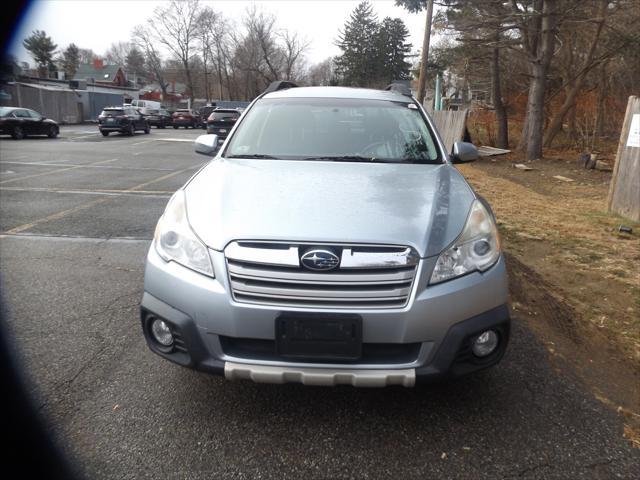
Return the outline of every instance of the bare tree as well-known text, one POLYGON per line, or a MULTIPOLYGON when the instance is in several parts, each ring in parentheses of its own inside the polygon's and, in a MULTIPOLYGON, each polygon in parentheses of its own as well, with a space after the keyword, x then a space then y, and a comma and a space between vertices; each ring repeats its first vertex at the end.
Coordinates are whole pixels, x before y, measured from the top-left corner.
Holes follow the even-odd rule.
POLYGON ((180 1, 172 0, 168 5, 157 7, 154 11, 152 17, 147 23, 147 27, 154 32, 155 40, 161 43, 181 62, 186 78, 187 87, 191 96, 195 97, 194 84, 191 69, 191 59, 195 52, 195 45, 197 40, 198 26, 197 20, 201 11, 201 7, 198 0, 190 0, 180 1))
POLYGON ((94 51, 90 49, 83 48, 79 48, 78 54, 79 56, 79 64, 89 64, 91 63, 98 57, 94 51))
POLYGON ((163 97, 164 99, 167 95, 167 90, 168 84, 165 80, 165 71, 161 55, 157 50, 149 30, 144 25, 139 25, 134 28, 132 34, 132 42, 140 48, 144 54, 145 58, 145 64, 148 70, 153 74, 161 89, 163 97))
POLYGON ((210 74, 215 66, 216 44, 215 32, 220 29, 220 16, 214 10, 209 7, 204 7, 200 13, 197 20, 197 37, 198 41, 197 45, 202 59, 205 96, 208 102, 211 100, 210 74))
POLYGON ((283 75, 285 80, 293 80, 297 75, 296 68, 301 69, 303 66, 303 56, 310 44, 308 40, 300 38, 297 33, 293 33, 287 30, 284 30, 277 35, 282 44, 283 60, 283 75))
POLYGON ((105 53, 104 57, 107 63, 122 66, 126 65, 126 59, 131 49, 131 44, 128 42, 119 41, 111 44, 105 53))
POLYGON ((335 67, 332 56, 310 67, 307 76, 307 81, 310 85, 317 86, 327 86, 336 82, 335 67))

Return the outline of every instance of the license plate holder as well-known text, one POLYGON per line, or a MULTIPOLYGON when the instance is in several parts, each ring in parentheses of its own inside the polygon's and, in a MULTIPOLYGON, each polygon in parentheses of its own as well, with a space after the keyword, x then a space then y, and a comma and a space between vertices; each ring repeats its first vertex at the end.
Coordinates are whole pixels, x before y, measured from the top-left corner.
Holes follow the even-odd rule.
POLYGON ((275 320, 275 327, 277 352, 281 356, 299 359, 320 360, 356 360, 362 357, 362 319, 359 315, 339 314, 310 314, 286 314, 279 317, 275 320))

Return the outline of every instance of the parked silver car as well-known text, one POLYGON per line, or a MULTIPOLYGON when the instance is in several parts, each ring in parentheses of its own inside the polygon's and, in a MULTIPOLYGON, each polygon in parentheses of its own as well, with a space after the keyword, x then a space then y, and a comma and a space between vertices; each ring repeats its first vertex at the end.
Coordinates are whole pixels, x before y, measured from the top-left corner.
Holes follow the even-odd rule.
MULTIPOLYGON (((413 98, 396 85, 385 91, 332 87, 295 88, 287 83, 273 85, 250 105, 212 161, 173 195, 160 219, 147 257, 141 318, 144 335, 152 352, 181 365, 235 379, 274 383, 297 382, 310 385, 407 386, 423 381, 461 375, 496 364, 503 356, 508 342, 510 321, 507 303, 507 277, 492 209, 472 189, 452 163, 474 160, 478 155, 473 145, 458 142, 449 156, 428 116, 413 98)), ((203 135, 196 141, 196 151, 212 155, 219 144, 215 135, 203 135)))

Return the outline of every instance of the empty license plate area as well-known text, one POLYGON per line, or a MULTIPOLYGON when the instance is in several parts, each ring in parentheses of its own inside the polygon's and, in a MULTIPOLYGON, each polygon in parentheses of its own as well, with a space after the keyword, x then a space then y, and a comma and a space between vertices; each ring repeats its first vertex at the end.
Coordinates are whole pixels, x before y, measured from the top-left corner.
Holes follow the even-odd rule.
POLYGON ((283 315, 276 319, 275 325, 277 350, 279 355, 298 359, 319 360, 356 360, 360 358, 362 353, 362 319, 359 315, 323 314, 311 314, 283 315))

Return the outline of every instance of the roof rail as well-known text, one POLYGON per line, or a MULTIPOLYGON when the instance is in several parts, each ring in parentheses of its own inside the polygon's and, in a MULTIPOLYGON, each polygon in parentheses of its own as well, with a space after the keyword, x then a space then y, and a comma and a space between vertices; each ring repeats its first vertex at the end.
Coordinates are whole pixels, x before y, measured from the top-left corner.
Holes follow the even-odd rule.
POLYGON ((264 94, 273 92, 286 89, 299 87, 298 86, 298 85, 292 82, 288 81, 274 81, 267 87, 263 93, 264 94))
POLYGON ((408 85, 407 85, 403 83, 391 83, 391 84, 387 86, 384 90, 389 91, 393 91, 401 94, 407 96, 411 97, 411 91, 408 85))

